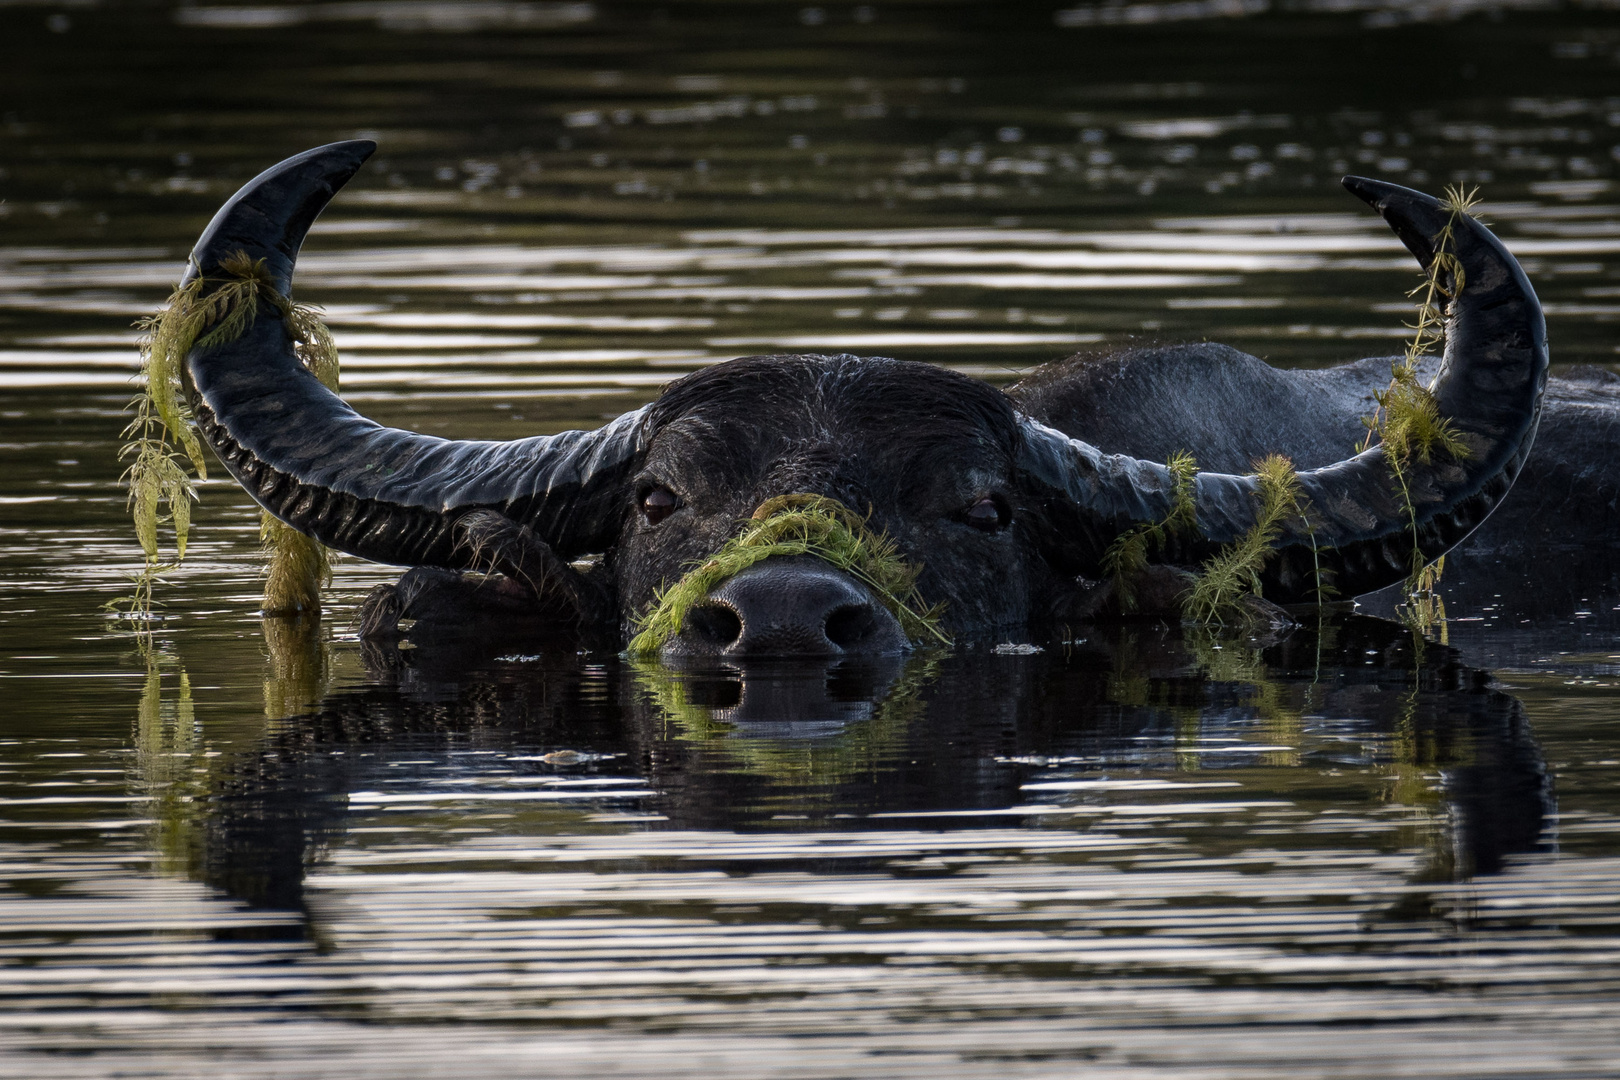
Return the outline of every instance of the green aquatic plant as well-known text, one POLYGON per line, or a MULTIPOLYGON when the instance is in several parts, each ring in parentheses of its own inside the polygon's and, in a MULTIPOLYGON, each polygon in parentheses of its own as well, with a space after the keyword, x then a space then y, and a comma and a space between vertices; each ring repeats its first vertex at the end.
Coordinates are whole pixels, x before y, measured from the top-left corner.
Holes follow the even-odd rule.
MULTIPOLYGON (((1245 596, 1262 596, 1261 570, 1273 552, 1272 544, 1281 534, 1284 521, 1301 512, 1302 499, 1299 479, 1290 460, 1282 455, 1271 455, 1256 464, 1258 506, 1254 525, 1203 565, 1194 586, 1185 599, 1183 608, 1185 617, 1195 623, 1222 625, 1246 621, 1242 603, 1245 596)), ((1318 591, 1323 587, 1318 575, 1318 591)))
POLYGON ((1336 572, 1324 568, 1321 563, 1321 550, 1312 521, 1310 500, 1302 495, 1295 495, 1295 511, 1307 532, 1311 546, 1313 562, 1313 598, 1318 611, 1318 618, 1327 605, 1337 598, 1339 592, 1326 581, 1336 572))
POLYGON ((1392 365, 1390 384, 1374 394, 1376 406, 1372 414, 1362 420, 1368 431, 1359 448, 1364 451, 1373 445, 1375 438, 1384 451, 1385 462, 1400 492, 1412 533, 1411 567, 1405 587, 1409 610, 1432 611, 1433 604, 1424 605, 1423 597, 1432 593, 1441 571, 1431 571, 1419 545, 1417 510, 1411 499, 1409 475, 1413 461, 1430 464, 1437 450, 1459 461, 1470 453, 1453 423, 1441 416, 1432 388, 1418 381, 1418 364, 1445 340, 1445 303, 1459 296, 1466 283, 1465 270, 1455 253, 1455 228, 1461 216, 1475 212, 1479 204, 1477 188, 1465 192, 1459 185, 1448 186, 1441 204, 1449 211, 1446 223, 1433 238, 1434 255, 1424 273, 1424 280, 1407 294, 1418 299, 1416 323, 1407 324, 1414 332, 1402 359, 1392 365))
MULTIPOLYGON (((1289 459, 1275 456, 1259 463, 1256 476, 1260 486, 1261 512, 1253 529, 1203 566, 1183 604, 1183 616, 1191 622, 1220 624, 1228 619, 1247 621, 1240 607, 1243 596, 1260 594, 1260 573, 1285 520, 1291 515, 1300 519, 1312 543, 1315 601, 1319 609, 1337 595, 1326 579, 1331 572, 1322 567, 1308 500, 1303 495, 1289 459)), ((1101 567, 1114 584, 1122 612, 1136 609, 1134 582, 1147 568, 1154 553, 1166 551, 1173 536, 1196 528, 1195 486, 1198 467, 1192 454, 1180 450, 1166 462, 1172 481, 1171 508, 1161 521, 1137 524, 1117 537, 1104 554, 1101 567)))
MULTIPOLYGON (((319 612, 321 589, 332 583, 331 550, 262 510, 260 540, 266 559, 263 610, 266 615, 290 615, 319 612)), ((297 354, 306 367, 330 392, 338 393, 340 368, 336 345, 315 309, 289 303, 272 290, 273 300, 282 311, 297 354)))
POLYGON ((638 632, 627 649, 632 656, 653 655, 682 630, 689 612, 720 584, 761 561, 776 556, 815 555, 861 581, 898 620, 905 635, 914 643, 932 642, 948 646, 952 642, 939 626, 943 605, 926 606, 914 585, 921 568, 904 560, 888 535, 873 533, 862 518, 834 499, 808 494, 791 494, 768 499, 714 555, 693 567, 682 579, 658 593, 649 609, 638 621, 638 632))
POLYGON ((320 607, 320 591, 332 582, 331 554, 327 548, 266 512, 261 511, 260 540, 265 559, 265 583, 261 610, 265 615, 284 616, 318 612, 320 607))
POLYGON ((1138 524, 1125 531, 1110 544, 1102 559, 1103 572, 1113 581, 1121 610, 1127 612, 1137 609, 1134 581, 1148 568, 1151 553, 1164 551, 1173 536, 1195 527, 1196 510, 1194 490, 1198 468, 1194 457, 1186 451, 1178 451, 1166 462, 1172 484, 1170 509, 1161 521, 1138 524))
MULTIPOLYGON (((264 262, 239 251, 222 259, 220 278, 197 277, 176 289, 158 315, 141 320, 141 389, 130 405, 136 416, 126 427, 119 458, 131 462, 122 477, 144 563, 134 582, 135 592, 110 604, 144 618, 150 618, 154 582, 184 560, 191 524, 191 505, 199 497, 188 464, 198 479, 207 479, 207 467, 195 419, 185 399, 181 373, 188 352, 238 340, 254 322, 261 300, 274 306, 282 315, 300 361, 329 389, 337 390, 338 360, 332 337, 313 309, 295 304, 278 292, 264 262), (165 552, 159 531, 168 524, 174 536, 172 552, 165 552)), ((329 557, 322 546, 264 513, 261 534, 268 558, 264 611, 270 615, 317 609, 320 586, 330 580, 329 557)))

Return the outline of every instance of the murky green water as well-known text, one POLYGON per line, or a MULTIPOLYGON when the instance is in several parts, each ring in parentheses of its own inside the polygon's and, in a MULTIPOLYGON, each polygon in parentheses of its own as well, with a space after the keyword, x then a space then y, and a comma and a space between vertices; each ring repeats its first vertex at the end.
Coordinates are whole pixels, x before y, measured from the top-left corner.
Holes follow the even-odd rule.
POLYGON ((1570 624, 1495 627, 1488 612, 1453 610, 1449 648, 1364 617, 1305 628, 1262 652, 1142 626, 1005 654, 975 652, 866 666, 667 672, 607 656, 531 657, 361 647, 353 609, 388 569, 346 560, 320 624, 261 623, 252 507, 228 481, 206 483, 194 543, 150 651, 99 610, 137 565, 114 454, 135 361, 132 321, 162 302, 202 224, 241 182, 285 155, 337 138, 376 137, 380 152, 317 226, 299 266, 299 298, 327 307, 352 402, 381 421, 452 436, 511 437, 592 424, 643 402, 674 375, 742 353, 800 349, 928 358, 1003 383, 1049 358, 1147 340, 1222 340, 1280 363, 1322 364, 1398 350, 1411 257, 1335 183, 1352 171, 1428 188, 1475 182, 1546 305, 1556 363, 1616 364, 1620 278, 1620 18, 1605 4, 1456 6, 1174 3, 1121 5, 402 3, 0 5, 0 928, 0 1074, 20 1076, 600 1076, 1611 1076, 1620 1068, 1620 597, 1598 597, 1570 624))

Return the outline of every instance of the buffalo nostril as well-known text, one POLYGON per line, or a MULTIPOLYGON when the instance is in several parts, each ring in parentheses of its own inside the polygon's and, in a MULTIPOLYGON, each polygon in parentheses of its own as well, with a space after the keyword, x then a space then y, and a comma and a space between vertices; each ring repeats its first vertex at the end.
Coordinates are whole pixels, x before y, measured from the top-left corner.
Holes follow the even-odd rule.
POLYGON ((873 634, 879 626, 870 605, 843 605, 830 613, 825 622, 824 632, 828 640, 840 648, 847 650, 857 646, 873 634))
POLYGON ((727 647, 737 641, 742 632, 742 623, 737 613, 730 608, 720 604, 703 604, 693 608, 687 613, 686 624, 689 632, 708 644, 721 648, 727 647))

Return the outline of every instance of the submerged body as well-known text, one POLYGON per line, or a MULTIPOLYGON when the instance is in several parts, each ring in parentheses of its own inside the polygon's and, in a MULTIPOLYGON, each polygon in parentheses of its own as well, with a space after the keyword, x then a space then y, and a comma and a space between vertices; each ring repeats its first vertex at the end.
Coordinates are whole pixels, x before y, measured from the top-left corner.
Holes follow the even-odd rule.
POLYGON ((355 412, 305 370, 286 297, 307 226, 374 148, 358 141, 313 150, 266 171, 225 206, 198 243, 189 280, 203 278, 203 298, 228 288, 233 267, 249 266, 268 292, 232 340, 200 339, 184 364, 199 434, 268 513, 321 543, 373 560, 418 567, 367 605, 365 633, 386 636, 411 617, 418 633, 473 625, 486 632, 559 634, 613 648, 624 647, 677 581, 736 539, 741 522, 820 507, 851 524, 848 546, 894 546, 890 563, 864 569, 814 545, 713 577, 657 641, 664 656, 722 657, 897 652, 918 641, 918 625, 957 641, 1039 635, 1110 611, 1119 544, 1158 522, 1161 532, 1135 593, 1139 609, 1173 608, 1186 574, 1240 540, 1263 556, 1241 571, 1245 582, 1280 604, 1352 596, 1389 586, 1466 538, 1501 502, 1531 454, 1548 370, 1544 323, 1529 281, 1497 239, 1458 208, 1394 185, 1352 178, 1345 184, 1379 211, 1454 302, 1431 399, 1454 450, 1410 458, 1397 477, 1382 447, 1353 450, 1376 361, 1351 366, 1343 376, 1278 371, 1214 345, 1054 365, 1007 393, 945 369, 894 359, 809 355, 748 356, 676 380, 654 402, 599 429, 502 443, 449 441, 379 426, 355 412), (1287 453, 1297 466, 1250 474, 1256 456, 1287 453), (1197 470, 1164 464, 1179 449, 1194 454, 1197 470))

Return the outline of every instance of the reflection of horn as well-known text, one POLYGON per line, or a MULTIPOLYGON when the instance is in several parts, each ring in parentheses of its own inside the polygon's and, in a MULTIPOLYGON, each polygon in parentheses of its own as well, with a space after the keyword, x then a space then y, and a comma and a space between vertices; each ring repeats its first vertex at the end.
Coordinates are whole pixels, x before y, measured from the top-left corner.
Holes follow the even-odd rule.
MULTIPOLYGON (((1441 415, 1456 429, 1469 453, 1460 461, 1438 453, 1431 465, 1414 459, 1405 469, 1411 506, 1392 478, 1381 447, 1298 476, 1310 523, 1295 517, 1274 544, 1277 554, 1263 572, 1265 597, 1284 603, 1314 599, 1320 566, 1341 596, 1354 596, 1395 583, 1411 573, 1415 533, 1423 561, 1434 559, 1465 538, 1507 494, 1530 449, 1537 427, 1548 362, 1545 324, 1540 306, 1521 268, 1493 234, 1460 212, 1453 228, 1453 252, 1463 270, 1463 288, 1451 305, 1443 364, 1433 389, 1441 415)), ((1108 544, 1133 522, 1163 520, 1171 510, 1176 480, 1165 466, 1121 455, 1111 455, 1027 418, 1021 422, 1020 466, 1062 539, 1064 554, 1078 572, 1096 575, 1108 544)), ((1171 545, 1176 561, 1192 561, 1241 536, 1256 524, 1258 478, 1200 472, 1194 490, 1199 536, 1171 545)), ((1435 240, 1452 217, 1449 208, 1423 193, 1372 180, 1348 178, 1350 191, 1376 207, 1426 268, 1436 259, 1435 240)))
MULTIPOLYGON (((381 426, 359 415, 308 372, 296 355, 282 311, 266 302, 239 339, 193 349, 187 360, 199 428, 229 470, 255 500, 279 519, 329 546, 376 561, 466 569, 468 554, 457 544, 454 523, 466 512, 487 508, 527 526, 565 559, 604 549, 615 534, 626 504, 621 487, 644 443, 639 411, 592 432, 570 432, 510 442, 451 441, 381 426)), ((327 145, 289 159, 253 179, 219 211, 195 247, 188 277, 217 278, 223 261, 243 251, 250 260, 263 259, 267 279, 283 297, 289 293, 296 256, 311 222, 376 147, 368 141, 327 145)))

